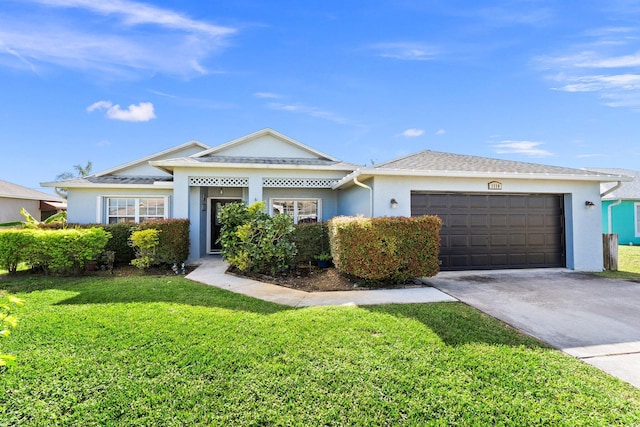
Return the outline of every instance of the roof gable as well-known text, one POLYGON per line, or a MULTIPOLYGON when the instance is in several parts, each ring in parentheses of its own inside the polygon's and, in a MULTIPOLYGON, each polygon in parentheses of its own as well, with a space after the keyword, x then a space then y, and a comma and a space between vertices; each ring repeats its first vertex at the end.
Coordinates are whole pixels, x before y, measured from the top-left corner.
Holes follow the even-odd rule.
POLYGON ((339 162, 338 159, 321 152, 288 137, 271 129, 267 128, 204 151, 191 156, 205 161, 205 158, 219 157, 228 160, 236 158, 251 159, 249 158, 292 159, 321 160, 335 162, 339 162))
POLYGON ((193 140, 153 154, 100 172, 91 176, 102 177, 107 175, 126 176, 155 176, 168 174, 160 171, 148 163, 152 161, 164 160, 179 157, 189 156, 201 152, 210 148, 209 146, 198 141, 193 140))

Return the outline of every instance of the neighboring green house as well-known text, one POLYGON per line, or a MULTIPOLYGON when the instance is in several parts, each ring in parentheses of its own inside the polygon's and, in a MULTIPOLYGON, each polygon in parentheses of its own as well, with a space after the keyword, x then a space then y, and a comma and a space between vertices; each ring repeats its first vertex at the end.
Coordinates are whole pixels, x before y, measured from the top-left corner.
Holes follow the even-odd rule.
POLYGON ((627 245, 631 244, 635 245, 640 244, 640 171, 636 171, 621 169, 598 169, 599 172, 621 175, 627 175, 633 177, 633 180, 628 182, 621 182, 618 186, 611 183, 601 183, 602 205, 602 225, 603 233, 610 233, 618 234, 618 240, 619 244, 627 245))

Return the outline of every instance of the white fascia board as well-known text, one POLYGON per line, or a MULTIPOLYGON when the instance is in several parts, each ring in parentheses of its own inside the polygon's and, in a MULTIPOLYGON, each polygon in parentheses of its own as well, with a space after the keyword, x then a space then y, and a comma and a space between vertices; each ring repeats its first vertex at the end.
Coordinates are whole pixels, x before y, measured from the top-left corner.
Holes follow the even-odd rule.
POLYGON ((376 176, 403 176, 422 177, 475 178, 498 179, 515 179, 538 180, 571 181, 604 182, 631 181, 630 177, 625 176, 607 175, 558 174, 528 173, 500 172, 479 172, 457 171, 432 171, 418 170, 396 169, 377 169, 367 168, 358 170, 347 176, 335 184, 332 188, 337 189, 349 184, 356 177, 360 178, 361 180, 376 176))
POLYGON ((209 169, 281 169, 300 170, 298 169, 313 170, 342 171, 353 171, 353 167, 335 165, 333 166, 311 165, 295 165, 273 164, 238 163, 218 163, 196 162, 191 162, 187 161, 178 163, 170 161, 165 162, 161 161, 153 161, 149 164, 155 167, 172 170, 176 168, 209 169))
POLYGON ((41 186, 46 187, 54 187, 66 189, 73 188, 82 188, 86 189, 101 188, 133 189, 173 189, 173 182, 159 181, 152 184, 101 184, 86 182, 88 183, 74 183, 70 185, 59 185, 65 182, 49 182, 41 183, 41 186))

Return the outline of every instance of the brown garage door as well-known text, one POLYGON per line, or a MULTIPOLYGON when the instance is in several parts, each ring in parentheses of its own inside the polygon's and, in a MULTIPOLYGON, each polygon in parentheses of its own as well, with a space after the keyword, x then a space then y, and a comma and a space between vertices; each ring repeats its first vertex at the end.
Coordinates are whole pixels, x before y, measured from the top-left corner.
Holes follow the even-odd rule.
POLYGON ((412 216, 437 215, 442 219, 440 257, 442 270, 493 269, 552 267, 565 267, 564 216, 564 199, 562 195, 546 194, 499 194, 430 193, 412 192, 411 209, 412 216))

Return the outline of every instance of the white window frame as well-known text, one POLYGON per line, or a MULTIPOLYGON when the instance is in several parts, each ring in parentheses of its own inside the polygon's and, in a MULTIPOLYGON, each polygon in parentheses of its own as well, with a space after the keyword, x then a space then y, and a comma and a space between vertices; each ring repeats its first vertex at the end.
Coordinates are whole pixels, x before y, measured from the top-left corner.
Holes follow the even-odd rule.
POLYGON ((162 199, 164 204, 164 209, 163 216, 152 217, 155 219, 169 219, 169 196, 163 195, 164 196, 154 195, 111 195, 102 197, 103 203, 103 208, 102 223, 109 224, 110 215, 109 214, 109 199, 133 199, 135 211, 134 214, 134 223, 140 223, 140 210, 139 208, 141 199, 162 199))
POLYGON ((294 224, 298 224, 299 215, 298 210, 298 202, 312 201, 317 203, 316 222, 322 222, 322 198, 309 198, 287 197, 274 197, 269 199, 269 214, 274 217, 273 209, 274 201, 280 201, 293 202, 294 206, 294 214, 293 216, 294 224))
POLYGON ((640 237, 640 202, 635 202, 634 205, 634 219, 635 237, 640 237))

